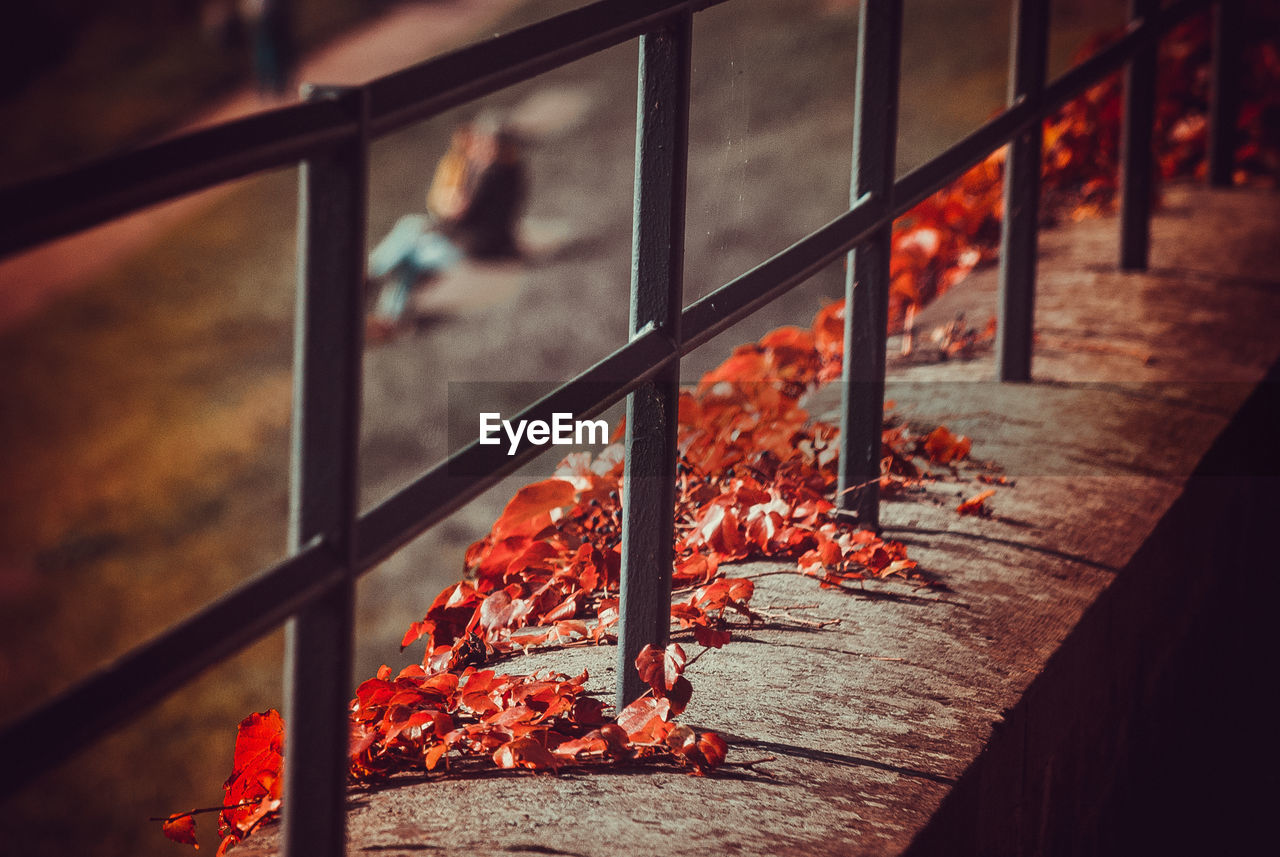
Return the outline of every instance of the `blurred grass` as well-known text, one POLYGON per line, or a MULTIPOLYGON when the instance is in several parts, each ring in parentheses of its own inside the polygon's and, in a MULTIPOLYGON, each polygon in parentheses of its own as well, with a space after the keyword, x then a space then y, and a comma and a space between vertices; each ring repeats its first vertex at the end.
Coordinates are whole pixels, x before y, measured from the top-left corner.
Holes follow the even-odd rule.
MULTIPOLYGON (((0 127, 20 130, 0 136, 0 185, 55 171, 83 161, 128 148, 170 130, 214 99, 253 81, 248 41, 229 51, 201 29, 200 4, 192 1, 187 8, 152 17, 133 4, 120 3, 98 8, 92 15, 70 25, 71 50, 20 90, 0 100, 0 127)), ((296 35, 301 51, 311 50, 358 23, 381 13, 395 0, 293 0, 296 35)))
MULTIPOLYGON (((0 568, 0 707, 10 718, 185 616, 285 553, 295 170, 283 170, 244 182, 188 224, 159 237, 149 254, 107 273, 0 339, 0 568), (243 214, 247 205, 278 228, 268 231, 243 214)), ((131 726, 36 782, 0 809, 0 854, 164 855, 179 851, 147 817, 218 802, 237 721, 251 711, 279 704, 279 634, 203 677, 131 726)))

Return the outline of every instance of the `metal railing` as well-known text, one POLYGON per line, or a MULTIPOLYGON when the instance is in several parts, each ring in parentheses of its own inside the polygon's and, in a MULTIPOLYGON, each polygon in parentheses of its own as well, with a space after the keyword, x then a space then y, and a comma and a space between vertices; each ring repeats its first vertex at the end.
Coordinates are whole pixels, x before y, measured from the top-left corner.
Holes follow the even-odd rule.
MULTIPOLYGON (((1030 381, 1042 119, 1107 74, 1125 68, 1120 267, 1146 268, 1152 175, 1151 137, 1158 37, 1211 1, 1131 0, 1131 22, 1126 35, 1054 81, 1045 83, 1049 0, 1015 0, 1008 108, 927 163, 894 180, 902 10, 900 0, 863 0, 860 12, 851 203, 847 212, 686 308, 681 300, 692 15, 725 0, 603 0, 359 86, 310 88, 304 102, 193 133, 63 174, 0 190, 0 254, 8 254, 132 211, 225 181, 301 161, 289 558, 6 726, 0 736, 4 793, 15 790, 266 633, 286 623, 287 746, 283 844, 285 854, 330 857, 343 853, 354 591, 357 577, 537 454, 532 446, 513 456, 474 442, 361 516, 356 505, 368 160, 371 139, 638 36, 640 49, 630 339, 608 356, 515 417, 549 420, 556 411, 591 417, 627 396, 627 422, 618 705, 639 695, 639 678, 629 666, 645 643, 665 643, 669 626, 679 363, 681 357, 848 253, 840 489, 841 510, 877 528, 880 436, 884 393, 890 239, 893 220, 1005 144, 1011 142, 1005 176, 997 354, 1001 380, 1030 381), (58 734, 58 742, 32 741, 37 734, 58 734)), ((1230 183, 1236 105, 1232 0, 1216 3, 1209 173, 1214 184, 1230 183)))

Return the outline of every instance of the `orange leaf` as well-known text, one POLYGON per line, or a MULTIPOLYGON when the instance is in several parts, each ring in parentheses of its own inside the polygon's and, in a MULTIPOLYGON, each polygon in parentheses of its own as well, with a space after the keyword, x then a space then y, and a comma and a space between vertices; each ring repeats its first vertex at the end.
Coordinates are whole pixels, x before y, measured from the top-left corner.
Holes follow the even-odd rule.
POLYGON ((424 760, 427 771, 434 770, 443 756, 447 753, 448 745, 444 743, 440 743, 431 747, 425 754, 424 760))
POLYGON ((190 814, 171 817, 163 822, 162 828, 164 835, 177 843, 191 845, 199 851, 199 845, 196 838, 196 824, 194 816, 190 814))
POLYGON ((727 743, 716 732, 703 732, 698 740, 698 747, 710 768, 718 767, 724 760, 727 753, 727 743))
POLYGON ((695 625, 693 630, 696 641, 700 644, 710 648, 720 648, 731 640, 731 633, 726 630, 713 629, 704 625, 695 625))
POLYGON ((962 515, 981 515, 987 512, 985 501, 996 493, 995 489, 988 489, 977 494, 961 503, 957 508, 957 512, 962 515))
POLYGON ((924 451, 931 460, 938 463, 946 464, 963 459, 968 455, 971 447, 971 441, 966 437, 953 434, 945 426, 938 426, 924 440, 924 451))
POLYGON ((560 763, 541 743, 531 738, 526 737, 512 740, 499 747, 493 754, 494 763, 502 768, 524 767, 533 770, 556 770, 560 763))
POLYGON ((681 677, 687 658, 682 648, 677 644, 672 643, 663 651, 652 645, 647 645, 636 658, 635 665, 642 679, 657 693, 661 694, 663 690, 671 690, 681 677))
POLYGON ((652 742, 658 739, 658 732, 666 733, 663 729, 670 715, 671 705, 667 699, 657 699, 652 696, 644 696, 631 703, 618 714, 617 723, 625 731, 630 741, 652 742))
POLYGON ((495 542, 514 536, 533 535, 552 523, 551 512, 556 509, 570 505, 574 502, 575 493, 573 484, 565 480, 552 478, 538 482, 520 489, 508 503, 492 530, 492 536, 495 542))

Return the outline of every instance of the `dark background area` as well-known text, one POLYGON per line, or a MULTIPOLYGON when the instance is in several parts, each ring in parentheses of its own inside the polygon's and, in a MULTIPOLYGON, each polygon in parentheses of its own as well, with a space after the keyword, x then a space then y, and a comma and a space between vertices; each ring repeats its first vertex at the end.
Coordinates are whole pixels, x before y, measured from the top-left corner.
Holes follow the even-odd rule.
MULTIPOLYGON (((0 126, 20 131, 0 136, 0 184, 53 171, 88 158, 129 147, 173 128, 199 106, 252 80, 251 36, 244 22, 228 15, 238 9, 238 0, 140 0, 133 2, 78 0, 49 0, 42 3, 8 3, 0 30, 0 126)), ((304 51, 325 43, 356 23, 378 15, 397 0, 286 0, 298 45, 304 51)))

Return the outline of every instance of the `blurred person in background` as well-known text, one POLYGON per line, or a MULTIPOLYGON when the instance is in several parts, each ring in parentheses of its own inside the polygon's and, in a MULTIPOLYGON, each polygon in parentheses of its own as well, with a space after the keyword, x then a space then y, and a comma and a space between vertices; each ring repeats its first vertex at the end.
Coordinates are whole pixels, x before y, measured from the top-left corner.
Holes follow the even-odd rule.
POLYGON ((465 257, 477 260, 515 259, 520 255, 517 229, 527 195, 527 174, 520 140, 498 114, 486 113, 453 131, 450 146, 439 162, 426 195, 427 214, 405 214, 370 253, 368 271, 370 282, 383 281, 370 318, 368 334, 372 340, 386 339, 405 316, 414 287, 428 283, 465 257))

